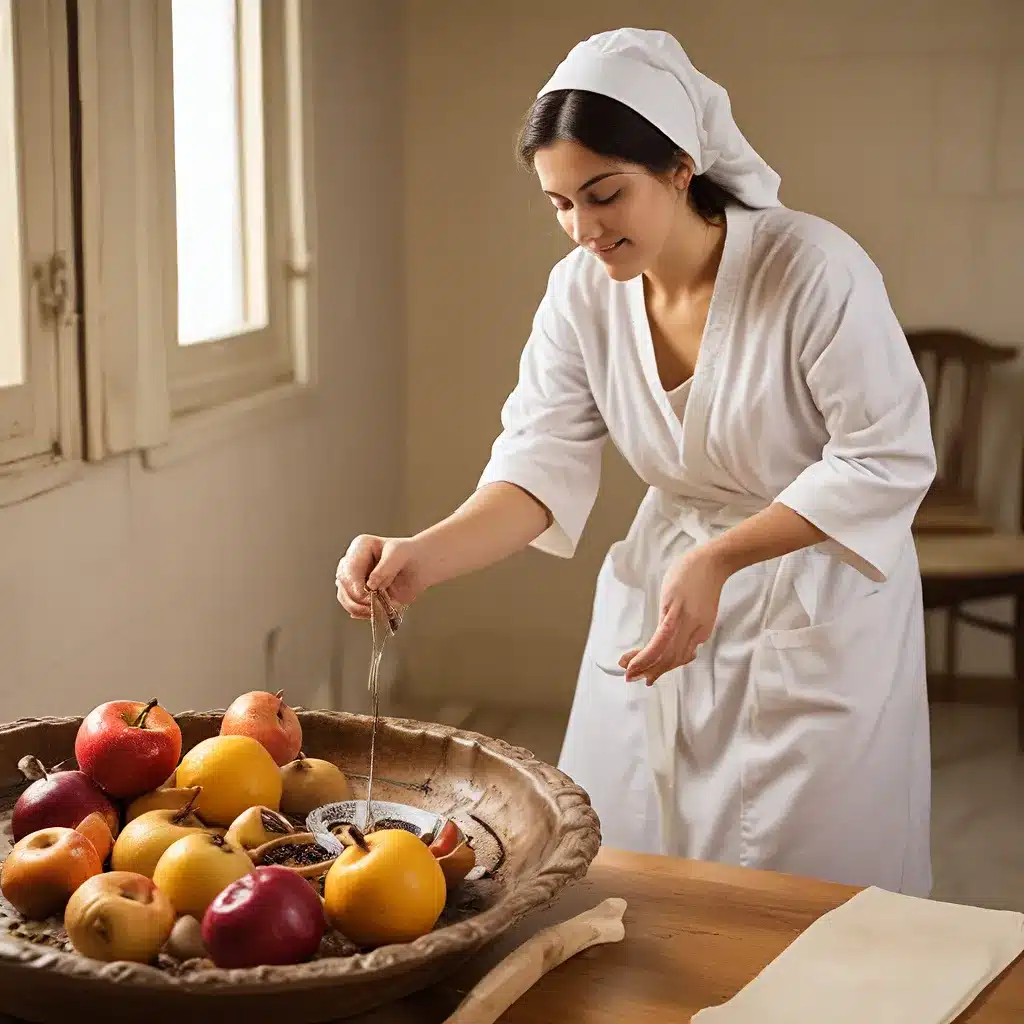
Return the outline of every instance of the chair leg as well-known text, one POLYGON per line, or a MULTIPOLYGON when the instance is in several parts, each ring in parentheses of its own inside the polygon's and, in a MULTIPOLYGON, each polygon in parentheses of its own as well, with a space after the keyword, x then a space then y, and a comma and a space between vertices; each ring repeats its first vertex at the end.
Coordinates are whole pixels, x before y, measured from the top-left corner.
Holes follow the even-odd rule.
POLYGON ((1015 598, 1014 662, 1014 671, 1016 679, 1018 723, 1018 744, 1020 752, 1024 752, 1024 594, 1018 593, 1015 598))

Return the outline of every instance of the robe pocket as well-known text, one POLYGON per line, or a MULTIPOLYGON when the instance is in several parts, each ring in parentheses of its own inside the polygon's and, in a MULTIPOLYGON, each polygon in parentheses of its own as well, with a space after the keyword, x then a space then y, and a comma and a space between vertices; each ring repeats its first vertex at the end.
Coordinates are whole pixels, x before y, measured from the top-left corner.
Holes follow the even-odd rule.
POLYGON ((628 562, 630 553, 621 541, 612 546, 598 576, 591 630, 588 646, 590 656, 596 666, 606 674, 624 677, 625 671, 618 663, 626 652, 645 645, 644 628, 647 597, 644 586, 635 581, 628 562))
POLYGON ((777 650, 834 647, 854 637, 872 624, 884 601, 880 600, 884 588, 880 586, 867 594, 858 596, 844 607, 838 609, 833 617, 826 621, 789 629, 766 629, 765 639, 777 650))
POLYGON ((780 701, 788 705, 803 704, 840 709, 868 700, 873 692, 882 693, 888 685, 885 668, 889 655, 890 642, 885 629, 885 607, 884 587, 858 597, 826 621, 792 629, 766 630, 761 639, 761 650, 755 653, 756 682, 764 707, 780 701))

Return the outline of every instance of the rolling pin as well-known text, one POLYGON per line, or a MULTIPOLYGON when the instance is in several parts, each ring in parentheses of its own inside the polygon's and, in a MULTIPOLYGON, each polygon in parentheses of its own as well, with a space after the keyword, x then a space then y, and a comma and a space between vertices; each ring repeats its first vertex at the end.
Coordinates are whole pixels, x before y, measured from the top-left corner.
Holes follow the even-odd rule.
POLYGON ((492 1024, 519 998, 548 972, 576 954, 594 945, 621 941, 625 934, 622 918, 627 905, 624 899, 610 898, 595 907, 568 920, 539 931, 497 964, 474 986, 443 1024, 492 1024))

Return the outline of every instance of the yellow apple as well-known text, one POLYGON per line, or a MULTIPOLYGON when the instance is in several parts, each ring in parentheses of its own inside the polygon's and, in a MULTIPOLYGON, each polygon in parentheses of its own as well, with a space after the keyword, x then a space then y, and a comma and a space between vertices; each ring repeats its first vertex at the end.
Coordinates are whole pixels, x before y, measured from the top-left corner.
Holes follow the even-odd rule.
POLYGON ((170 935, 175 919, 175 911, 167 897, 145 876, 133 872, 112 871, 91 877, 74 892, 66 908, 64 922, 69 938, 76 951, 85 956, 102 961, 128 961, 147 963, 153 960, 170 935))
POLYGON ((163 853, 153 873, 153 881, 167 896, 178 913, 190 915, 201 921, 208 906, 223 889, 232 882, 254 870, 253 863, 243 849, 222 837, 208 833, 187 835, 176 841, 163 853))

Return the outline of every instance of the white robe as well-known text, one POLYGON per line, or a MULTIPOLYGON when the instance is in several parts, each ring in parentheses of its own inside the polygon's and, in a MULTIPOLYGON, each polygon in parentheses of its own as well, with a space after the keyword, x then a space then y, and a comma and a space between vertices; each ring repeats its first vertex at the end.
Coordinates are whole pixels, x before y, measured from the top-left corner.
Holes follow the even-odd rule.
POLYGON ((578 248, 555 267, 522 356, 519 382, 502 410, 502 430, 480 482, 510 481, 545 503, 555 520, 535 546, 562 557, 572 556, 598 492, 602 446, 609 436, 650 488, 625 539, 612 546, 598 577, 591 626, 559 767, 590 793, 607 845, 765 868, 917 894, 930 892, 930 765, 922 603, 911 521, 936 472, 926 391, 877 269, 855 241, 826 221, 782 208, 754 211, 733 207, 728 210, 726 240, 697 363, 681 418, 659 381, 641 279, 614 283, 591 255, 578 248), (715 630, 693 663, 665 675, 652 687, 626 681, 617 661, 626 650, 644 644, 657 625, 661 581, 674 558, 776 500, 794 509, 830 538, 819 545, 739 571, 724 586, 715 630))

